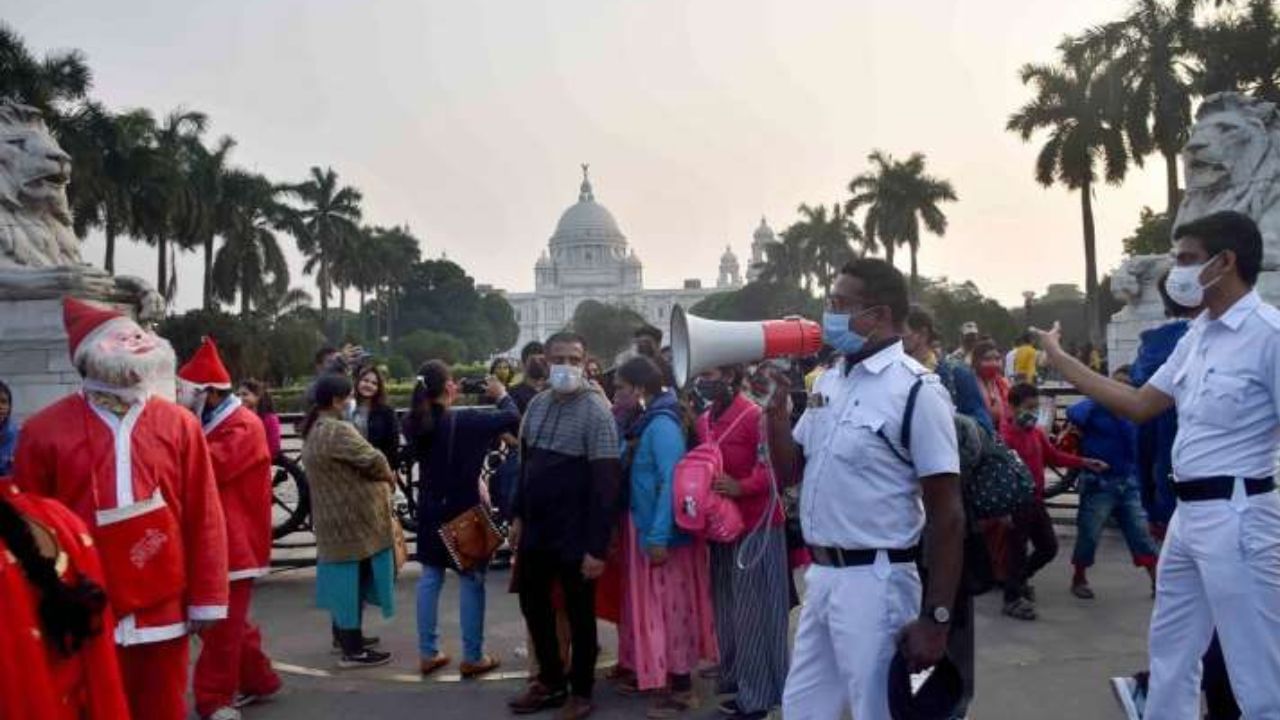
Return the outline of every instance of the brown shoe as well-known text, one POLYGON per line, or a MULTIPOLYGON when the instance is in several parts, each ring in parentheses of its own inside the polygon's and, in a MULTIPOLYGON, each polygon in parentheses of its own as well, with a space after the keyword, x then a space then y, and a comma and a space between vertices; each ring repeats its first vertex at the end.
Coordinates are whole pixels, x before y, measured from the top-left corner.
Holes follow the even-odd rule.
POLYGON ((446 666, 451 662, 451 657, 438 653, 433 657, 420 659, 420 671, 421 675, 426 676, 431 674, 437 670, 446 666))
POLYGON ((569 696, 568 701, 558 715, 556 720, 583 720, 591 715, 594 710, 594 706, 589 699, 583 698, 576 696, 569 696))
POLYGON ((498 668, 501 664, 499 660, 489 655, 483 655, 481 659, 475 662, 464 662, 460 664, 459 669, 461 677, 465 679, 471 679, 488 673, 498 668))
POLYGON ((695 694, 691 691, 664 693, 654 698, 645 716, 651 720, 659 720, 678 717, 684 713, 696 707, 697 702, 695 694))
POLYGON ((535 681, 528 684, 523 692, 508 701, 508 707, 514 713, 520 715, 536 713, 546 709, 557 708, 564 706, 569 695, 564 688, 554 690, 549 688, 539 681, 535 681))

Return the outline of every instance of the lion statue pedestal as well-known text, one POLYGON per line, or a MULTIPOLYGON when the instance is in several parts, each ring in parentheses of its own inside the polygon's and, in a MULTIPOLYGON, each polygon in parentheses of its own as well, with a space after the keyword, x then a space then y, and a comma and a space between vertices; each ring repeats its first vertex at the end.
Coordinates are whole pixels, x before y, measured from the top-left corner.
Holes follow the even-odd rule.
POLYGON ((80 377, 69 361, 60 302, 67 294, 125 309, 142 321, 158 320, 163 314, 163 301, 146 283, 135 278, 114 277, 81 261, 78 240, 73 232, 65 189, 70 177, 70 159, 51 136, 37 110, 8 100, 0 102, 0 377, 13 389, 13 414, 20 420, 80 386, 80 377))
MULTIPOLYGON (((1182 155, 1186 189, 1173 227, 1217 211, 1234 210, 1250 216, 1258 224, 1264 243, 1263 271, 1256 287, 1265 301, 1280 306, 1280 113, 1274 104, 1232 92, 1212 94, 1203 100, 1182 155)), ((1133 361, 1141 332, 1166 322, 1156 284, 1171 262, 1167 256, 1140 256, 1126 259, 1112 275, 1112 288, 1118 298, 1126 302, 1126 307, 1112 317, 1107 329, 1108 352, 1112 368, 1133 361)))

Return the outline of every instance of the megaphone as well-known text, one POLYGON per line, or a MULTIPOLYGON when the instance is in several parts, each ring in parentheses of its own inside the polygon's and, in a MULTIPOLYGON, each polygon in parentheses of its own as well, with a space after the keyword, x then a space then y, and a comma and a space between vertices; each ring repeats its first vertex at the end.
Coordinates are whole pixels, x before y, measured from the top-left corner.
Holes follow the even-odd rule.
POLYGON ((753 362, 768 358, 809 356, 817 353, 822 345, 822 333, 820 324, 799 317, 751 322, 716 321, 688 314, 677 304, 671 314, 671 346, 674 375, 678 386, 683 387, 692 378, 704 371, 719 366, 753 362))

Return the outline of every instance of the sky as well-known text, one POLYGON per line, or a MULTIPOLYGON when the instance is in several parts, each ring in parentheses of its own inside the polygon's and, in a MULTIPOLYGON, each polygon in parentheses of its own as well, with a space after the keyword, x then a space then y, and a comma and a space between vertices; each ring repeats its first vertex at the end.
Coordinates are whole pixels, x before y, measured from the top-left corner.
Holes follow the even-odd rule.
MULTIPOLYGON (((973 282, 1009 306, 1051 283, 1084 281, 1079 195, 1062 187, 1042 188, 1032 178, 1039 142, 1026 143, 1004 129, 1006 118, 1032 96, 1016 75, 1022 63, 1051 61, 1062 36, 1117 17, 1128 6, 1119 0, 1057 2, 929 0, 466 0, 216 0, 6 0, 3 16, 36 52, 76 47, 86 53, 95 77, 94 96, 116 109, 144 107, 161 114, 180 106, 210 114, 210 139, 226 133, 238 141, 232 161, 280 182, 302 180, 312 165, 330 166, 364 194, 365 221, 383 225, 407 223, 429 257, 448 256, 481 282, 514 291, 533 289, 533 265, 564 209, 576 201, 581 163, 589 163, 597 200, 611 210, 644 265, 647 287, 677 287, 688 276, 714 283, 719 256, 729 244, 745 263, 752 232, 763 215, 777 231, 797 219, 797 205, 844 201, 850 178, 868 168, 866 156, 877 148, 898 157, 924 152, 929 173, 952 181, 960 200, 944 208, 950 222, 945 238, 926 237, 920 256, 921 273, 973 282)), ((1142 206, 1164 207, 1163 163, 1154 155, 1120 187, 1100 186, 1094 195, 1101 271, 1114 267, 1142 206)), ((155 279, 155 250, 125 241, 118 252, 117 272, 155 279)), ((200 304, 200 257, 189 253, 179 259, 179 309, 200 304)), ((285 237, 296 285, 312 287, 290 238, 285 237)), ((101 264, 103 240, 91 236, 83 246, 86 260, 101 264)))

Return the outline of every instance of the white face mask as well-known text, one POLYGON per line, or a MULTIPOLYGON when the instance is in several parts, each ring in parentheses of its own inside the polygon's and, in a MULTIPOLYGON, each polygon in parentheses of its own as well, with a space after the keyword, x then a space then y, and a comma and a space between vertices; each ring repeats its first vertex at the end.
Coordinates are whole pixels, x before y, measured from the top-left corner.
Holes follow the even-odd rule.
POLYGON ((582 387, 583 375, 581 368, 566 364, 550 365, 550 372, 549 383, 552 390, 558 393, 567 394, 574 393, 582 387))
POLYGON ((1190 308, 1196 308, 1204 303, 1204 291, 1222 278, 1221 273, 1207 284, 1201 282, 1200 277, 1202 272, 1217 259, 1216 255, 1204 263, 1190 266, 1176 266, 1171 269, 1167 278, 1165 288, 1168 295, 1177 304, 1190 308))

